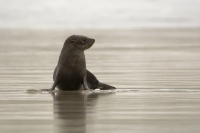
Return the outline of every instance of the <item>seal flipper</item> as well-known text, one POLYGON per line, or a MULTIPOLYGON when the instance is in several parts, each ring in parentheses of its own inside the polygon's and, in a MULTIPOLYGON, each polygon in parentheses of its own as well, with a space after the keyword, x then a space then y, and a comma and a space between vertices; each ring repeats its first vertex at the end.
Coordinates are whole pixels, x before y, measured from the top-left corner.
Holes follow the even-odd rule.
POLYGON ((54 82, 51 88, 50 89, 50 90, 54 90, 56 87, 58 83, 58 66, 56 66, 56 67, 53 74, 53 78, 54 82))
POLYGON ((100 82, 99 85, 100 90, 109 90, 116 89, 116 88, 110 85, 103 83, 100 82))
POLYGON ((83 86, 84 90, 87 90, 91 88, 88 87, 87 80, 87 74, 85 74, 85 76, 83 78, 83 86))
POLYGON ((54 90, 56 88, 57 84, 57 82, 54 82, 54 83, 50 89, 50 90, 54 90))
POLYGON ((104 90, 117 89, 115 87, 108 85, 104 83, 99 82, 95 76, 90 72, 87 70, 87 73, 85 77, 84 78, 84 83, 85 81, 84 86, 85 90, 88 86, 89 89, 95 89, 99 88, 100 90, 104 90))
POLYGON ((99 82, 95 76, 90 72, 87 70, 87 72, 85 76, 84 77, 83 83, 84 89, 93 89, 93 90, 98 88, 99 86, 99 82))

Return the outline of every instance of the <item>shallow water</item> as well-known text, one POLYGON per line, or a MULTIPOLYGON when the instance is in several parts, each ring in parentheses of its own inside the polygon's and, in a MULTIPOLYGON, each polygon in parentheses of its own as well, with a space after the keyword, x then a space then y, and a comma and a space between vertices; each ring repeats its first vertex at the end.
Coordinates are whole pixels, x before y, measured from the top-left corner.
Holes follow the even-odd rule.
POLYGON ((79 31, 69 30, 65 31, 51 30, 46 31, 28 30, 1 30, 0 35, 0 85, 0 132, 5 133, 19 132, 42 133, 46 132, 53 133, 76 132, 80 133, 85 132, 97 133, 104 132, 120 132, 155 133, 189 133, 187 132, 199 133, 200 115, 200 43, 200 30, 196 29, 152 30, 116 31, 109 31, 83 30, 79 31), (58 58, 63 42, 67 36, 72 34, 80 34, 87 35, 96 39, 95 45, 90 49, 86 51, 87 68, 91 71, 102 81, 117 87, 117 91, 95 91, 91 92, 87 91, 79 92, 56 92, 52 93, 39 91, 38 90, 50 88, 52 84, 52 74, 58 58))
POLYGON ((199 126, 200 118, 200 91, 170 90, 143 90, 125 91, 126 90, 113 93, 105 93, 95 92, 91 93, 69 92, 59 92, 51 94, 40 94, 42 93, 30 94, 23 92, 25 91, 1 93, 0 131, 5 133, 14 132, 47 132, 58 133, 75 132, 79 133, 88 132, 93 132, 97 133, 106 132, 122 132, 157 133, 163 132, 164 133, 178 133, 176 132, 184 133, 193 132, 198 133, 200 130, 199 126))

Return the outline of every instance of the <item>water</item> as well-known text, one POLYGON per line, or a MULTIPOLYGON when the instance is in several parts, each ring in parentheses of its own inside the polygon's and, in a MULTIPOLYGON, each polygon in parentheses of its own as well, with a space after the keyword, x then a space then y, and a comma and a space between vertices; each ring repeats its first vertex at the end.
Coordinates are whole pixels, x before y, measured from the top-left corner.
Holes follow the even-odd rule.
POLYGON ((93 132, 97 133, 108 132, 122 132, 129 133, 133 132, 144 133, 157 133, 161 132, 166 133, 178 133, 176 132, 185 133, 191 132, 198 133, 200 130, 199 126, 200 116, 200 98, 199 100, 200 91, 184 91, 176 90, 178 91, 168 90, 164 91, 160 90, 136 90, 112 93, 90 93, 92 94, 74 92, 49 94, 28 94, 23 92, 1 93, 1 110, 0 114, 1 118, 0 122, 1 126, 1 132, 7 133, 16 132, 28 132, 32 133, 37 132, 41 133, 46 132, 54 133, 75 132, 80 133, 93 132))
POLYGON ((140 28, 149 27, 147 28, 156 27, 200 27, 200 10, 199 6, 200 4, 200 0, 133 0, 100 0, 102 1, 96 0, 61 0, 57 1, 53 0, 0 0, 0 27, 3 28, 42 28, 84 28, 95 28, 100 29, 104 28, 115 29, 121 29, 140 28))
POLYGON ((186 133, 190 132, 195 133, 199 133, 200 115, 200 49, 200 29, 151 29, 147 30, 81 30, 0 30, 0 98, 0 132, 5 133, 11 133, 15 132, 26 133, 42 133, 46 132, 53 133, 64 133, 68 132, 83 133, 121 132, 130 133, 134 132, 141 133, 186 133), (96 42, 92 48, 86 51, 87 68, 97 76, 99 80, 117 87, 115 92, 100 91, 88 92, 63 92, 47 93, 36 90, 51 88, 52 82, 52 74, 65 38, 72 34, 80 34, 87 35, 96 39, 96 42), (26 91, 31 89, 36 91, 26 91))

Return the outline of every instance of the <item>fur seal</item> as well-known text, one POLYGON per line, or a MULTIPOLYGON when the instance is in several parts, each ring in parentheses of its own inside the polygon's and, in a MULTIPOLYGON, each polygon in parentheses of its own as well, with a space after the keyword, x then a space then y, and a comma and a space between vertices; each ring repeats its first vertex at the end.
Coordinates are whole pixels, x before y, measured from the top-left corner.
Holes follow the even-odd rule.
POLYGON ((98 88, 102 90, 105 90, 116 89, 115 87, 99 82, 95 76, 90 72, 87 70, 86 65, 84 50, 89 49, 94 43, 95 41, 96 40, 85 36, 77 35, 73 35, 69 37, 68 37, 64 43, 63 47, 61 51, 57 66, 56 67, 54 71, 53 77, 54 83, 51 89, 53 91, 56 87, 61 90, 69 90, 67 91, 79 90, 82 88, 86 90, 88 89, 92 89, 93 90, 98 88))

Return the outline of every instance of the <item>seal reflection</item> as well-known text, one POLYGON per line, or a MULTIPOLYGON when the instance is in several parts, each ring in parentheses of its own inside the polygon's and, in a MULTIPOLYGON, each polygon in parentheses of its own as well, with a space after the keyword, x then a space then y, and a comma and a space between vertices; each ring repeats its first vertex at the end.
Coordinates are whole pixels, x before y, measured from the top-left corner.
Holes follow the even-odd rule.
POLYGON ((88 94, 80 92, 69 91, 65 92, 63 91, 53 92, 53 104, 54 110, 55 128, 57 133, 64 133, 68 132, 73 133, 86 133, 86 111, 88 100, 90 100, 90 106, 93 105, 95 105, 96 101, 96 98, 99 96, 96 94, 92 94, 94 93, 88 94), (93 98, 88 98, 91 97, 93 98), (92 101, 92 105, 91 103, 92 101))

